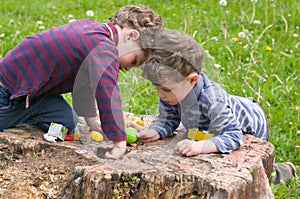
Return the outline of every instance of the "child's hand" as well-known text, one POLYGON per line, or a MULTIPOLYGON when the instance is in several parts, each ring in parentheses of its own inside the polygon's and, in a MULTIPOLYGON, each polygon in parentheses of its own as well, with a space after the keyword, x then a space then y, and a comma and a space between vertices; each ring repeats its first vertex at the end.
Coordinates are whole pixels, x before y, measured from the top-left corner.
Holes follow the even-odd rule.
POLYGON ((138 132, 138 141, 143 142, 143 143, 150 142, 160 139, 160 134, 156 131, 152 129, 146 128, 144 128, 138 132))
POLYGON ((105 157, 108 159, 116 159, 114 160, 122 158, 125 153, 126 149, 126 139, 125 141, 115 142, 114 141, 114 146, 112 150, 112 151, 107 152, 105 153, 105 157))
POLYGON ((200 149, 199 142, 197 142, 194 140, 185 139, 177 143, 174 149, 174 153, 181 153, 182 155, 191 156, 198 155, 200 153, 200 149))
POLYGON ((174 153, 180 153, 183 155, 190 156, 194 156, 200 154, 200 153, 205 154, 217 152, 219 152, 219 151, 215 144, 210 140, 197 141, 193 140, 185 139, 177 143, 174 149, 174 153))
POLYGON ((99 117, 85 117, 85 120, 87 124, 90 128, 91 131, 94 131, 103 132, 101 127, 101 123, 99 117))

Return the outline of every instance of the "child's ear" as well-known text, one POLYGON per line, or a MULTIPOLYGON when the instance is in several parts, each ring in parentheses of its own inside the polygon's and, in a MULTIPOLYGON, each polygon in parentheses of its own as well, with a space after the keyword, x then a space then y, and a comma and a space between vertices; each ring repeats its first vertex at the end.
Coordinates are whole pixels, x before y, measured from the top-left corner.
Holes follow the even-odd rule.
POLYGON ((135 40, 139 39, 140 34, 139 33, 137 30, 133 29, 131 30, 129 30, 127 36, 127 40, 135 40))
POLYGON ((199 78, 199 74, 198 74, 194 72, 195 73, 191 73, 187 78, 191 85, 193 86, 198 83, 199 78))

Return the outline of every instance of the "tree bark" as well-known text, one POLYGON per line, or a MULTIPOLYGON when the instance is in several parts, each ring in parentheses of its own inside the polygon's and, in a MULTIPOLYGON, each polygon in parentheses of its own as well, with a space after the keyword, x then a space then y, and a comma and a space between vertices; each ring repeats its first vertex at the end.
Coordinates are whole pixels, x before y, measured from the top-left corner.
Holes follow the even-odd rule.
MULTIPOLYGON (((263 141, 250 135, 245 135, 243 147, 229 154, 218 154, 200 155, 193 157, 186 157, 172 153, 173 146, 180 140, 184 138, 184 134, 179 134, 173 138, 139 146, 127 153, 123 159, 117 161, 102 159, 99 160, 99 164, 87 167, 77 167, 75 173, 74 182, 69 184, 63 194, 69 198, 98 198, 137 198, 141 199, 162 198, 170 198, 174 199, 178 198, 245 199, 274 198, 269 185, 268 177, 271 173, 274 159, 274 146, 268 142, 263 141)), ((98 149, 98 155, 102 157, 107 148, 103 147, 98 149)))

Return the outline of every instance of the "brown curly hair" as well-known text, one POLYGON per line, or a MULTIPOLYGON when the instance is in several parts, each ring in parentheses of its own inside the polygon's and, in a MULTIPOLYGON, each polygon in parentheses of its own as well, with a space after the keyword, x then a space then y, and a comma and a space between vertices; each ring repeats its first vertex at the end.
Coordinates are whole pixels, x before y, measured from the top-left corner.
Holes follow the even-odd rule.
POLYGON ((162 20, 161 16, 157 14, 149 8, 146 7, 142 5, 130 5, 122 7, 121 7, 110 20, 113 24, 118 25, 122 28, 127 26, 132 28, 138 30, 140 34, 139 42, 140 42, 142 48, 146 49, 146 46, 149 46, 152 41, 154 36, 157 31, 158 30, 165 27, 162 21, 162 20))
POLYGON ((141 5, 137 6, 133 6, 129 5, 130 6, 125 6, 120 8, 112 18, 109 18, 111 22, 118 25, 122 28, 127 25, 128 26, 135 29, 145 28, 159 28, 163 26, 161 16, 155 13, 150 9, 146 7, 141 5))
POLYGON ((195 39, 188 35, 184 33, 178 31, 172 30, 163 30, 157 34, 152 44, 150 54, 143 67, 143 72, 142 76, 150 81, 155 84, 163 84, 165 77, 174 77, 176 81, 181 81, 189 75, 194 72, 200 74, 202 70, 202 64, 204 55, 204 51, 196 41, 195 39))

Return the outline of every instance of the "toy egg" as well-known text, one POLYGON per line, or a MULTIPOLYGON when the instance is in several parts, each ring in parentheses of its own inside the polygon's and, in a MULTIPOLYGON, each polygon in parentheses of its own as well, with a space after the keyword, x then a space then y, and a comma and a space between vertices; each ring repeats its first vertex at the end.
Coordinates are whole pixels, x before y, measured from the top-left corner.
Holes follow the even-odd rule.
POLYGON ((137 119, 134 117, 133 117, 129 120, 132 120, 130 121, 140 126, 144 127, 145 125, 145 123, 141 120, 137 119))
POLYGON ((91 131, 90 136, 93 141, 99 142, 103 141, 103 135, 100 133, 96 131, 91 131))
POLYGON ((137 131, 136 129, 132 127, 129 127, 125 129, 125 130, 127 137, 126 142, 130 144, 136 142, 137 140, 137 131))

